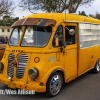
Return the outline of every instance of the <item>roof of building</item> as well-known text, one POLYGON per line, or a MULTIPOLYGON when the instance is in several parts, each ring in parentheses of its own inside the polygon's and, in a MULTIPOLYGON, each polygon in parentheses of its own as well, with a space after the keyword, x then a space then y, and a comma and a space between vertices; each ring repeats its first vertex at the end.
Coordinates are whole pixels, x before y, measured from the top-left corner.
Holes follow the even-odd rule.
POLYGON ((7 26, 0 26, 0 29, 11 29, 11 27, 7 26))

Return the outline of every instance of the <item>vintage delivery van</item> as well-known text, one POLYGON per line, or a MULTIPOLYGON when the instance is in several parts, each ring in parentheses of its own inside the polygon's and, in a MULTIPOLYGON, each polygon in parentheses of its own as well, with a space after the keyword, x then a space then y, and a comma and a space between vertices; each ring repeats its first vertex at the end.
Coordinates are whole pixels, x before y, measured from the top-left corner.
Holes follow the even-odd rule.
POLYGON ((86 72, 92 69, 93 69, 94 72, 98 73, 100 70, 100 20, 94 19, 90 17, 88 17, 77 15, 72 14, 54 13, 45 13, 41 14, 36 14, 24 17, 16 22, 12 25, 13 29, 11 33, 10 38, 8 43, 3 57, 0 63, 0 82, 5 84, 9 86, 8 87, 16 89, 17 88, 29 90, 33 90, 37 92, 46 92, 48 95, 53 96, 57 95, 60 91, 63 84, 63 82, 67 83, 81 75, 86 72))

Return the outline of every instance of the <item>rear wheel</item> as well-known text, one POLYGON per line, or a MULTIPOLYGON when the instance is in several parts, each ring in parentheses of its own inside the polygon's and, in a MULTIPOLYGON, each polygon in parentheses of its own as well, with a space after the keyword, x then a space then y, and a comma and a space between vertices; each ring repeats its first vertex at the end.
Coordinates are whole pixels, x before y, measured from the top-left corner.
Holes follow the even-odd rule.
POLYGON ((98 59, 96 63, 95 68, 92 70, 96 73, 99 73, 100 71, 100 59, 98 59))
POLYGON ((47 83, 46 90, 46 94, 49 96, 56 96, 60 91, 62 87, 63 82, 63 78, 61 73, 57 72, 56 73, 52 75, 49 79, 47 83))

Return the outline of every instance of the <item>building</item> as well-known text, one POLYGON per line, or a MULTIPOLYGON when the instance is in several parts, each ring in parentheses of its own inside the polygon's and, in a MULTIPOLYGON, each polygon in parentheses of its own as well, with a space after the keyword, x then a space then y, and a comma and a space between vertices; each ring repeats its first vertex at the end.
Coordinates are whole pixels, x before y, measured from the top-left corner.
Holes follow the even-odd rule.
POLYGON ((0 26, 0 36, 7 37, 9 37, 12 30, 12 28, 7 26, 0 26))

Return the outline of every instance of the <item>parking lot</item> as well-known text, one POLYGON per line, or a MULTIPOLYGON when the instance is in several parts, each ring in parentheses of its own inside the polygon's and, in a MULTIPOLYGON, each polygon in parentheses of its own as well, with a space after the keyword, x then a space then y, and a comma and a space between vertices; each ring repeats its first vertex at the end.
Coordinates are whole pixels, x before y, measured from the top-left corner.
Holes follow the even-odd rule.
MULTIPOLYGON (((4 95, 0 95, 0 100, 100 100, 99 97, 100 99, 100 72, 99 74, 95 74, 91 72, 89 72, 81 76, 67 84, 64 84, 64 85, 60 93, 61 94, 59 94, 56 96, 51 98, 46 96, 45 93, 37 93, 34 95, 6 95, 8 94, 4 95)), ((0 89, 4 90, 6 89, 10 89, 7 86, 1 83, 0 84, 0 89)))

